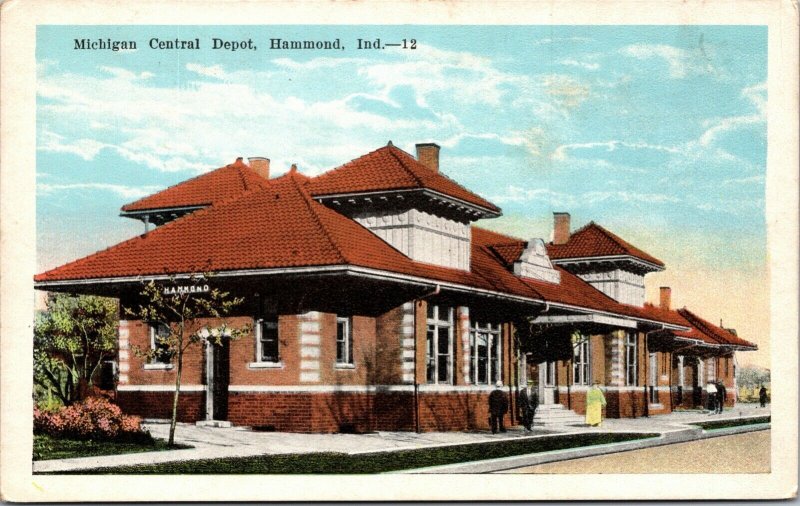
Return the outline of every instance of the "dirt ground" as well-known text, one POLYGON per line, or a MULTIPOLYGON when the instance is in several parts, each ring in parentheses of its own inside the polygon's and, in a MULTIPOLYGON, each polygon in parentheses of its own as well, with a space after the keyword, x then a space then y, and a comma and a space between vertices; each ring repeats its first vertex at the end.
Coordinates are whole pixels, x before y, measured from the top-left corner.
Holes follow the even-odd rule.
POLYGON ((761 431, 714 438, 599 456, 531 466, 508 471, 505 473, 550 474, 562 473, 567 474, 594 473, 602 474, 663 473, 770 473, 770 430, 761 431))

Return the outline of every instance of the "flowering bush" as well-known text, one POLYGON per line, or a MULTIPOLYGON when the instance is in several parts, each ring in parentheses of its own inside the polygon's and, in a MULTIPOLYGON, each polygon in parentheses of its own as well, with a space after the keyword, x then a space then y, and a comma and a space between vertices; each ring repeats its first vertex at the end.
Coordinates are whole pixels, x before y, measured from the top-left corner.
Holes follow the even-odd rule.
POLYGON ((80 403, 64 407, 56 411, 47 411, 34 407, 34 433, 67 438, 85 440, 128 440, 143 441, 151 439, 148 433, 143 431, 141 427, 141 418, 134 416, 124 415, 119 407, 105 398, 99 397, 90 397, 80 403))

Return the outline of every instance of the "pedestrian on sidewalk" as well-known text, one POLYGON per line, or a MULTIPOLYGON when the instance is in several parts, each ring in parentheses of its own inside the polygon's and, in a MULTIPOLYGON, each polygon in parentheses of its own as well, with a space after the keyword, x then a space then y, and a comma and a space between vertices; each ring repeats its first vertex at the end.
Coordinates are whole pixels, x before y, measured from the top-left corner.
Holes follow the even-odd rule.
POLYGON ((718 381, 716 386, 717 390, 717 413, 721 414, 723 413, 724 405, 726 398, 726 389, 722 381, 718 381))
POLYGON ((709 415, 713 415, 716 411, 717 389, 712 381, 708 381, 706 386, 707 400, 709 415))
POLYGON ((766 406, 767 400, 767 390, 763 384, 762 384, 759 391, 759 399, 760 407, 763 408, 766 406))
POLYGON ((528 380, 527 387, 519 391, 518 398, 518 406, 522 423, 526 431, 532 431, 532 426, 535 415, 535 412, 539 405, 538 393, 534 387, 534 380, 528 380))
POLYGON ((594 427, 600 427, 602 422, 602 409, 606 404, 606 400, 600 386, 599 382, 595 381, 592 386, 588 391, 586 397, 586 415, 585 419, 587 424, 594 427))
POLYGON ((501 432, 506 432, 503 419, 505 414, 508 410, 508 399, 506 394, 502 389, 503 385, 502 381, 497 381, 495 390, 491 392, 488 399, 490 416, 490 425, 493 434, 496 434, 498 430, 501 432))

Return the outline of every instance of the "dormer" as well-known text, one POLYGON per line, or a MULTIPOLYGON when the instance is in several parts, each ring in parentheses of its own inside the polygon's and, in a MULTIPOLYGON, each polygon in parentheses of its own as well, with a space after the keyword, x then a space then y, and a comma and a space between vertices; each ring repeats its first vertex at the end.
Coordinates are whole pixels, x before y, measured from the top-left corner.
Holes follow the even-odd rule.
POLYGON ((316 200, 352 219, 413 260, 466 271, 470 269, 470 257, 471 223, 479 219, 499 216, 501 212, 499 208, 439 172, 439 146, 433 143, 417 144, 417 159, 390 143, 386 146, 315 178, 309 182, 309 191, 316 200))
POLYGON ((645 276, 651 272, 663 271, 665 267, 663 262, 630 244, 606 229, 592 222, 573 233, 570 229, 570 215, 566 213, 554 213, 554 225, 553 242, 546 247, 553 263, 576 275, 610 297, 622 303, 640 307, 644 307, 645 297, 645 276))
POLYGON ((560 272, 555 269, 547 253, 543 239, 537 238, 530 239, 518 260, 513 263, 513 273, 518 276, 557 284, 560 282, 560 272))
POLYGON ((141 220, 145 226, 145 233, 153 226, 159 226, 208 206, 240 194, 251 189, 263 186, 269 178, 269 159, 261 157, 250 157, 246 165, 241 157, 230 164, 185 181, 123 206, 120 216, 141 220))

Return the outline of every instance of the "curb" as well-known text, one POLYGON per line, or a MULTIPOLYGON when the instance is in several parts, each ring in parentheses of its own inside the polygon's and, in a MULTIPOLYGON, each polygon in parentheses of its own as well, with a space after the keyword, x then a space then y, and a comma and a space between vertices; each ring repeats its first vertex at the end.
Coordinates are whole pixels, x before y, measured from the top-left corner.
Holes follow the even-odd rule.
POLYGON ((688 428, 684 430, 665 433, 658 437, 620 443, 616 443, 523 455, 488 460, 412 469, 394 472, 398 474, 477 474, 498 472, 516 468, 588 457, 635 450, 738 434, 753 432, 770 429, 770 423, 764 423, 719 429, 705 430, 688 428))

